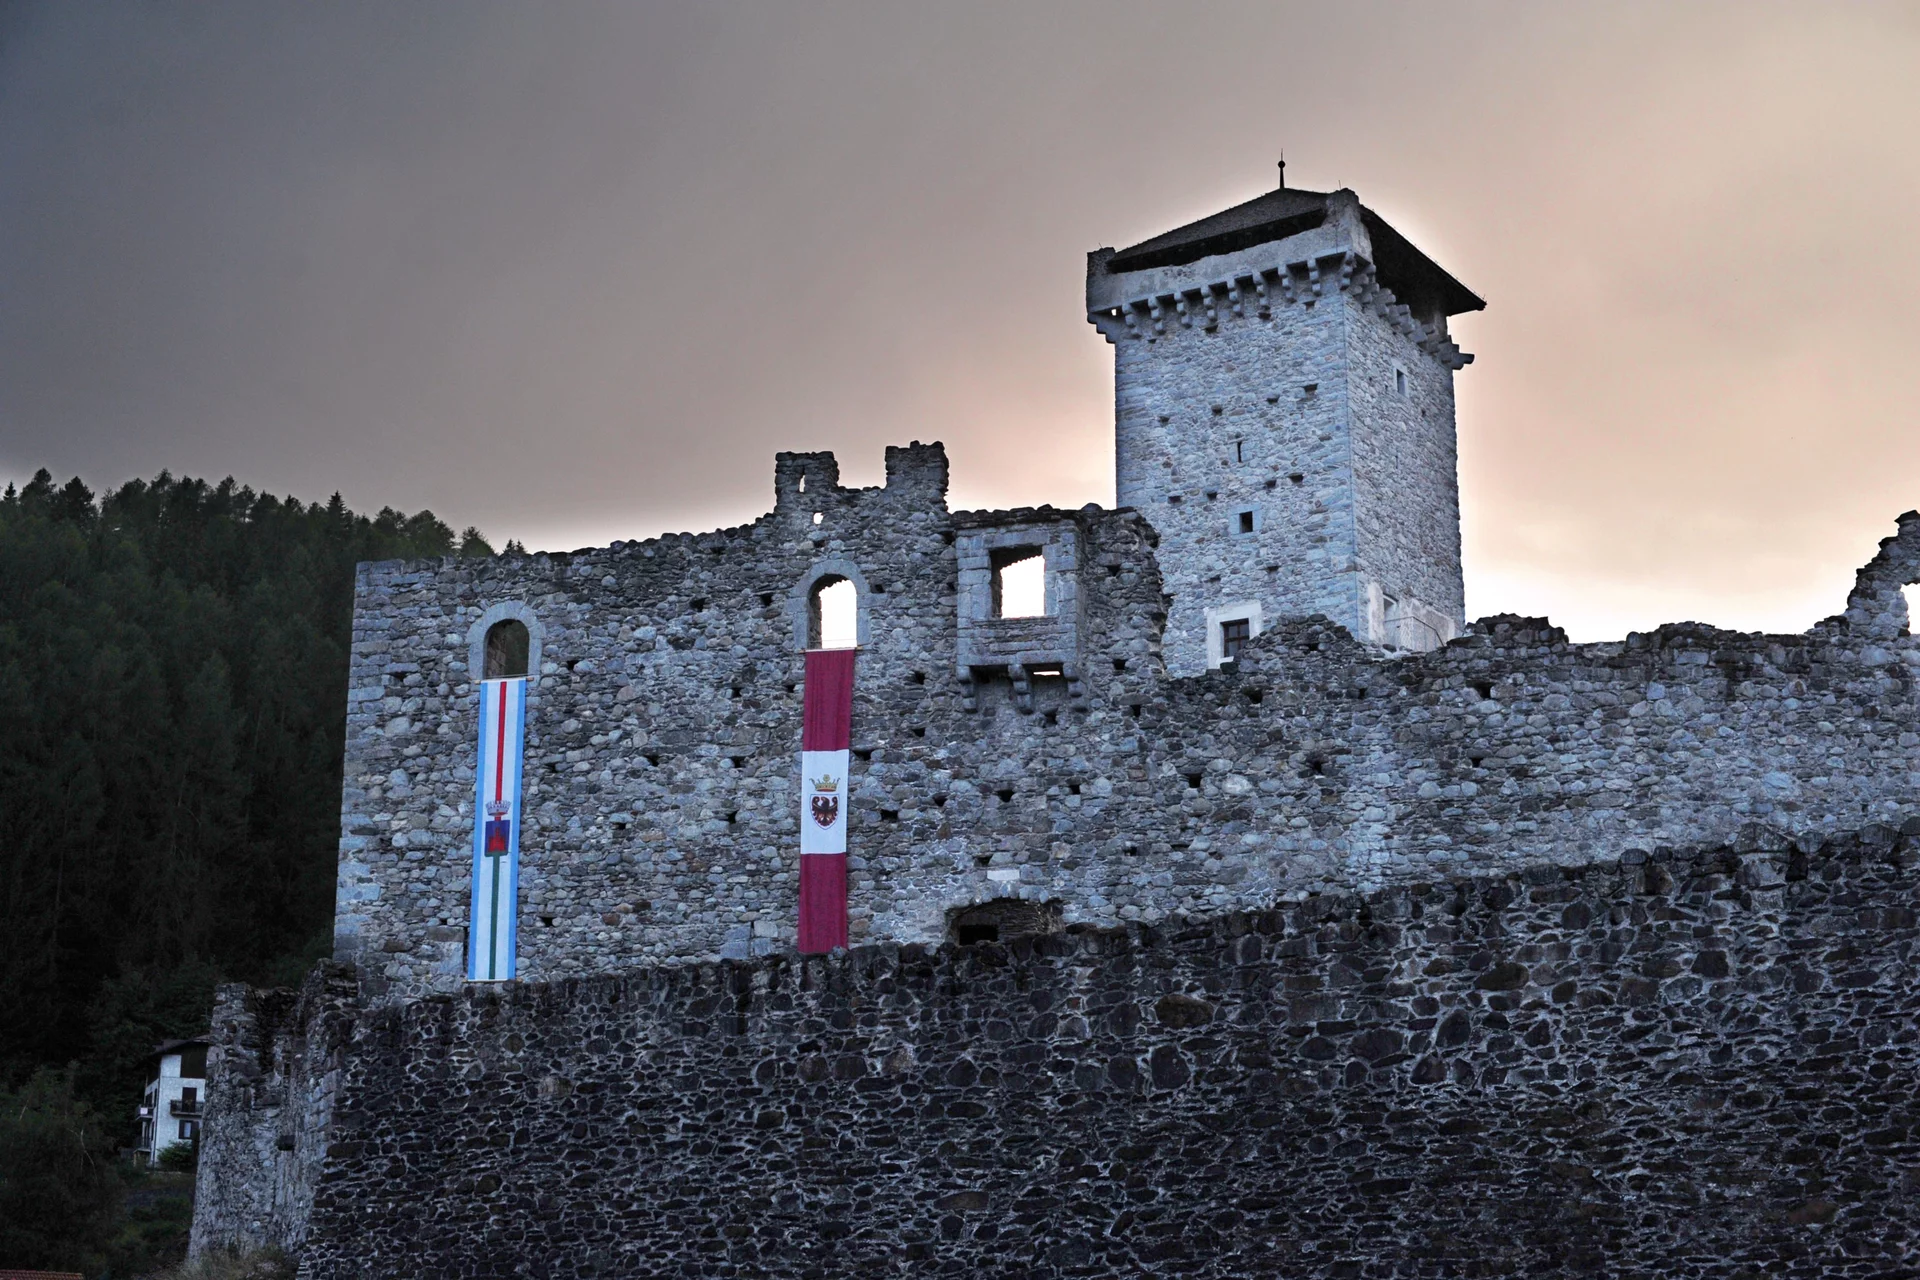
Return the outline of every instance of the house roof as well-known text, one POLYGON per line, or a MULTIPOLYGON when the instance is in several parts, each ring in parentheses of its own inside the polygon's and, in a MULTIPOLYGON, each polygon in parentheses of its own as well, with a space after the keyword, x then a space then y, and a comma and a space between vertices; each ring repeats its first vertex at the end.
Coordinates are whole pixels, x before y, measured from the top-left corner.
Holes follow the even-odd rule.
POLYGON ((197 1047, 211 1047, 211 1041, 205 1038, 193 1037, 181 1039, 171 1039, 158 1044, 147 1056, 147 1061, 151 1061, 172 1053, 176 1053, 188 1048, 197 1047))
MULTIPOLYGON (((1325 219, 1330 193, 1283 187, 1118 251, 1106 263, 1108 274, 1179 265, 1281 239, 1318 227, 1325 219)), ((1485 308, 1485 302, 1405 238, 1375 212, 1362 205, 1361 215, 1374 248, 1375 265, 1384 283, 1419 313, 1442 307, 1447 316, 1485 308)))

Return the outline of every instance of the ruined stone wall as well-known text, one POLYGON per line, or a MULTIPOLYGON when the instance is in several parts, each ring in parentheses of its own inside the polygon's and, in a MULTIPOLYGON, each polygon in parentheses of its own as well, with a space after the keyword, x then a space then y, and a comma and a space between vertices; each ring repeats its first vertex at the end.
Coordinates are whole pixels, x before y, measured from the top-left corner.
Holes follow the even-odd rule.
MULTIPOLYGON (((948 514, 943 505, 944 459, 931 450, 896 451, 887 489, 838 489, 830 455, 786 455, 775 513, 747 528, 555 556, 367 566, 356 613, 337 929, 338 958, 359 963, 371 999, 398 999, 461 986, 468 904, 476 695, 467 667, 474 624, 503 601, 518 601, 542 629, 542 670, 529 698, 520 915, 522 977, 537 982, 675 958, 748 956, 793 945, 801 660, 793 607, 815 572, 859 574, 867 638, 855 673, 849 891, 853 940, 938 941, 953 909, 1004 897, 1057 904, 1065 922, 1104 925, 1259 908, 1280 899, 1434 876, 1610 860, 1634 848, 1715 842, 1754 818, 1817 834, 1900 820, 1920 807, 1920 642, 1838 620, 1802 637, 1766 637, 1681 625, 1611 644, 1573 645, 1542 620, 1490 619, 1473 635, 1432 653, 1389 660, 1326 623, 1288 621, 1258 638, 1234 670, 1170 680, 1159 659, 1162 593, 1148 527, 1131 512, 948 514), (1073 528, 1076 625, 1047 629, 1048 645, 1074 643, 1076 678, 956 677, 956 538, 984 527, 1034 528, 1052 522, 1073 528)), ((1856 596, 1863 602, 1908 568, 1900 550, 1856 596)))
POLYGON ((297 1250, 305 1238, 315 1185, 327 1153, 334 1102, 359 989, 354 973, 342 966, 322 964, 298 990, 255 990, 236 983, 217 990, 209 1052, 207 1111, 198 1160, 190 1252, 195 1258, 210 1248, 297 1250))
POLYGON ((397 998, 458 986, 464 973, 477 693, 468 668, 472 625, 501 601, 522 601, 542 631, 542 670, 528 697, 519 938, 522 976, 536 981, 666 958, 749 954, 792 944, 797 868, 797 757, 803 661, 793 610, 819 572, 857 575, 867 638, 856 671, 850 884, 852 937, 937 937, 944 907, 1026 890, 1022 865, 1052 856, 1055 800, 1097 780, 1069 767, 1078 728, 1089 721, 1116 726, 1153 685, 1161 600, 1143 523, 1118 514, 1007 513, 1012 524, 1065 520, 1076 525, 1081 680, 1035 677, 1024 714, 1004 673, 963 685, 956 673, 955 522, 944 506, 945 457, 901 449, 886 489, 838 489, 830 455, 790 455, 776 512, 748 528, 556 556, 365 566, 356 605, 335 954, 362 966, 372 994, 397 998))
POLYGON ((1916 929, 1920 823, 1791 845, 1754 826, 1731 849, 1392 888, 1367 897, 1317 898, 1254 915, 937 950, 887 945, 801 962, 782 957, 469 992, 360 1015, 354 1024, 301 1271, 315 1280, 397 1276, 1441 1276, 1445 1275, 1896 1276, 1920 1253, 1920 930, 1916 929))

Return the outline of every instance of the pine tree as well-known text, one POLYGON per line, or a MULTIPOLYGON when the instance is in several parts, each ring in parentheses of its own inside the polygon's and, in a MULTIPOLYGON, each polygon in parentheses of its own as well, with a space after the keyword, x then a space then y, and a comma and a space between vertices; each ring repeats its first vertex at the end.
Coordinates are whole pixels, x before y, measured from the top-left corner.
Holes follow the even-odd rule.
POLYGON ((476 528, 456 533, 429 512, 354 515, 337 493, 324 504, 277 498, 238 484, 160 475, 95 496, 77 477, 60 485, 46 469, 0 496, 0 742, 0 808, 9 826, 0 853, 0 1087, 25 1080, 38 1067, 82 1061, 78 1086, 115 1130, 127 1128, 138 1095, 138 1042, 202 1031, 212 980, 289 981, 326 948, 330 934, 354 567, 359 560, 494 553, 476 528))

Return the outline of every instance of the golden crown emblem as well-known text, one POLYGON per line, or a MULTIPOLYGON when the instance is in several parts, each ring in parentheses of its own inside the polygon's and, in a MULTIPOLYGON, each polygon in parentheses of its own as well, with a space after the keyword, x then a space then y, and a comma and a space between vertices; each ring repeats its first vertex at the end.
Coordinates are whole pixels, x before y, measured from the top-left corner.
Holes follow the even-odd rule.
POLYGON ((837 792, 838 779, 827 773, 813 782, 813 789, 819 792, 837 792))

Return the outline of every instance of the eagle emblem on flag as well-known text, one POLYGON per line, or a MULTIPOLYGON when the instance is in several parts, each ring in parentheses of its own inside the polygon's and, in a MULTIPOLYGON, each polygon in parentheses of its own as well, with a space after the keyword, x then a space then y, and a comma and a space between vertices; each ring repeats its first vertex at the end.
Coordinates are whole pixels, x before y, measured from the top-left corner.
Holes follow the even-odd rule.
POLYGON ((814 781, 814 793, 810 801, 810 813, 816 824, 823 828, 832 828, 838 815, 839 799, 837 792, 837 780, 831 775, 823 775, 814 781))

